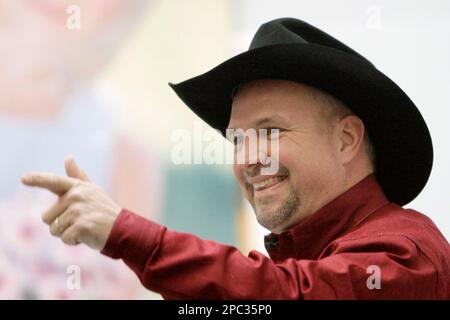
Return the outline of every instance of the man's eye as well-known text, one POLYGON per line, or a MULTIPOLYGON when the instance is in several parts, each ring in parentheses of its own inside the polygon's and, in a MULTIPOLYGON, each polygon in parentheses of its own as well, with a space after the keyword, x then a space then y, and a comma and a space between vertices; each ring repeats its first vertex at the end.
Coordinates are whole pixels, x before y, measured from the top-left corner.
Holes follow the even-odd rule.
POLYGON ((269 135, 274 134, 279 133, 283 131, 283 129, 278 127, 272 127, 268 128, 265 128, 268 136, 271 136, 269 135))
POLYGON ((243 141, 243 137, 241 136, 236 136, 233 138, 233 142, 235 146, 237 146, 241 145, 243 141))

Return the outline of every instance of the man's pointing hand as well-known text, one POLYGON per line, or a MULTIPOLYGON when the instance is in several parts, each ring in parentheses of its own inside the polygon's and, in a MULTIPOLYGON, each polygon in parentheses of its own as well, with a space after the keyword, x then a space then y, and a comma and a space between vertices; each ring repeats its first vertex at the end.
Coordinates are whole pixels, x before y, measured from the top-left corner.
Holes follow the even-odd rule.
POLYGON ((121 209, 102 189, 90 181, 85 172, 79 168, 72 157, 68 157, 65 162, 65 167, 68 177, 59 176, 52 173, 29 173, 22 176, 22 183, 29 186, 47 189, 59 196, 58 201, 45 211, 42 215, 43 221, 50 226, 50 232, 54 235, 60 237, 64 243, 71 245, 75 245, 79 243, 83 243, 96 250, 102 250, 106 243, 114 223, 121 209))

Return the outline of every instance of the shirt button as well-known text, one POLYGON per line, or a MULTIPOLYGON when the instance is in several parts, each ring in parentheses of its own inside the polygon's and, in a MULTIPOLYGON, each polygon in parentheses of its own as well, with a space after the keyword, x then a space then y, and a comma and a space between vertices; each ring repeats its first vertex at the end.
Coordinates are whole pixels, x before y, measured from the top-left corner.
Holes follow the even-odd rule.
POLYGON ((271 238, 265 238, 265 244, 266 250, 273 250, 277 248, 278 246, 278 239, 275 237, 271 238))

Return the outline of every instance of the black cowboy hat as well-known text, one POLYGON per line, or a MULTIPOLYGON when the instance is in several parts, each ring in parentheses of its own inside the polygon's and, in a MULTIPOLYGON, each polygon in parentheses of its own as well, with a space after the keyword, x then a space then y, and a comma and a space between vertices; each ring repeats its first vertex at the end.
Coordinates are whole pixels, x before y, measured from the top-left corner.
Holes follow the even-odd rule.
POLYGON ((418 109, 405 93, 396 84, 380 71, 368 60, 341 42, 324 32, 302 21, 291 18, 281 18, 263 24, 256 33, 251 43, 249 50, 226 61, 208 72, 178 84, 169 84, 190 109, 215 129, 219 129, 224 136, 230 118, 232 102, 232 93, 240 84, 259 79, 274 79, 294 81, 316 87, 329 93, 341 100, 363 121, 369 134, 375 150, 376 162, 376 176, 389 200, 400 205, 405 205, 414 199, 424 187, 430 175, 433 159, 433 149, 430 134, 426 124, 418 109))

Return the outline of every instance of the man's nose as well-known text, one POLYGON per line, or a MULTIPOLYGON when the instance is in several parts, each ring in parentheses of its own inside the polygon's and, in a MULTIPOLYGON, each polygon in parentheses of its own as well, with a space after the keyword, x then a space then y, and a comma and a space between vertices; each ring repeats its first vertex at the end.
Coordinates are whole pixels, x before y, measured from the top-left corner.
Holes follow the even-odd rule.
POLYGON ((236 164, 244 169, 249 169, 253 168, 257 166, 266 165, 268 161, 268 156, 267 151, 257 145, 256 146, 252 146, 248 144, 244 144, 246 145, 238 151, 237 155, 236 164))

